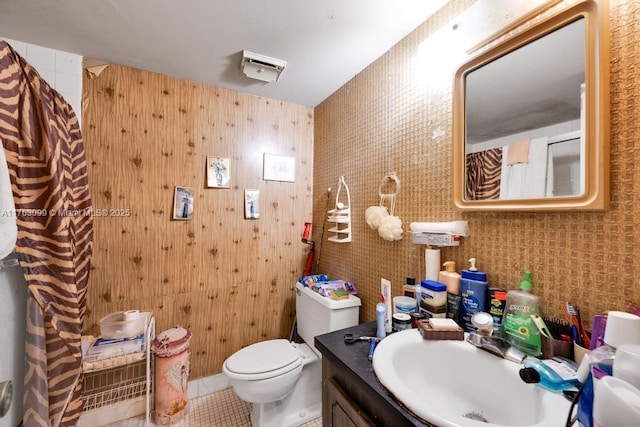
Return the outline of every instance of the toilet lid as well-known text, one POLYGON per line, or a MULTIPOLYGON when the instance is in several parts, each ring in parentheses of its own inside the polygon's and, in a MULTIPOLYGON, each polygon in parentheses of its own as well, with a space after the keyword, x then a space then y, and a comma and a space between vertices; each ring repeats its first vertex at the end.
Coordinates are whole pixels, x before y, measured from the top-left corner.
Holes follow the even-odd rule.
POLYGON ((271 340, 255 343, 238 351, 228 358, 225 363, 226 370, 236 374, 245 375, 263 374, 273 372, 280 375, 296 368, 301 364, 301 354, 293 347, 289 341, 282 339, 271 340))

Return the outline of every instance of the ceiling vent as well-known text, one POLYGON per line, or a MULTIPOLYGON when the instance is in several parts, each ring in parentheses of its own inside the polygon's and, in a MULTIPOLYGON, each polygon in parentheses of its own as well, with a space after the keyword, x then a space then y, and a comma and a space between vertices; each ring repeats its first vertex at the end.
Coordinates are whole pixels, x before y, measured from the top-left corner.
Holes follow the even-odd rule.
POLYGON ((266 82, 272 82, 277 81, 286 66, 286 61, 244 50, 241 66, 242 71, 247 77, 266 82))

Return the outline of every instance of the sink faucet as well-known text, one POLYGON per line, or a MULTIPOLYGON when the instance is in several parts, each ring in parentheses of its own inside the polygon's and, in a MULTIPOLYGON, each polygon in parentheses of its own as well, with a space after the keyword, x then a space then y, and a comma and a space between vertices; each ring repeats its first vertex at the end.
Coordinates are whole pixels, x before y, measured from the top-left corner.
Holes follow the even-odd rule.
POLYGON ((527 356, 527 355, 514 347, 505 340, 496 336, 484 336, 474 332, 469 333, 466 340, 473 345, 495 355, 510 361, 521 364, 527 356))

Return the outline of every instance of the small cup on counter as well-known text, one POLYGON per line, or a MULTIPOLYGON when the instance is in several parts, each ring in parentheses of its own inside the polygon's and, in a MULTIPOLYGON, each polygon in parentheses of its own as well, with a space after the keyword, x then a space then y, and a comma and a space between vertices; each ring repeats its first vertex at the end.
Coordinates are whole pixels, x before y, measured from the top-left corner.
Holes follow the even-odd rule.
POLYGON ((550 359, 555 356, 560 356, 565 357, 569 359, 574 360, 574 341, 565 341, 561 340, 553 339, 541 334, 541 341, 542 359, 550 359))

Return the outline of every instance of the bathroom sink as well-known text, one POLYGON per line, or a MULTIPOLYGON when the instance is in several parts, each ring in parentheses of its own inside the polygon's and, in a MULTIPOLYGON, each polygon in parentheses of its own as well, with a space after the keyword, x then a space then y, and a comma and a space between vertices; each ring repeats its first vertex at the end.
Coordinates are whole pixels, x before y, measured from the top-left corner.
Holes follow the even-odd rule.
POLYGON ((564 426, 571 405, 562 395, 545 390, 536 385, 524 383, 519 376, 519 370, 524 366, 500 358, 463 341, 436 341, 424 340, 416 328, 391 334, 379 343, 373 356, 373 369, 380 383, 396 400, 415 415, 427 422, 441 427, 452 426, 564 426))

